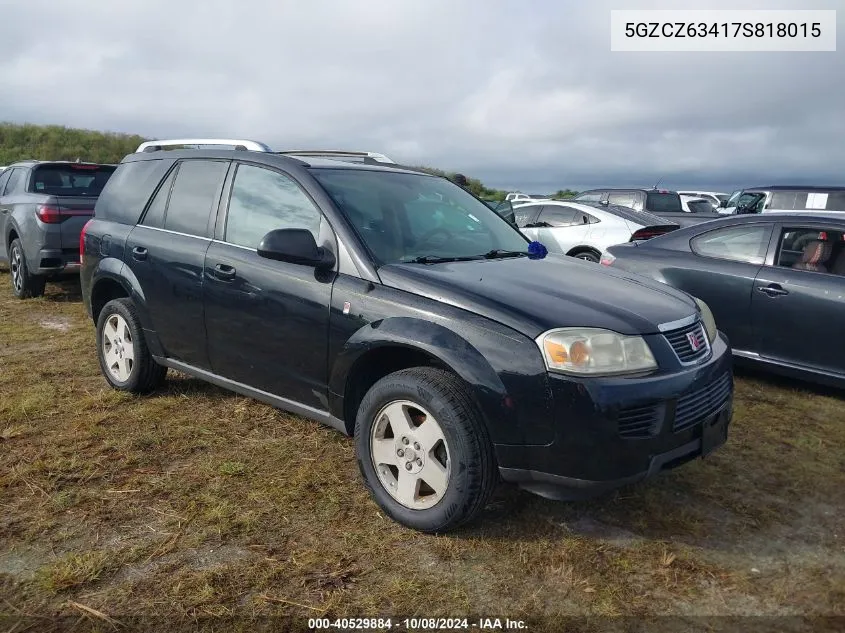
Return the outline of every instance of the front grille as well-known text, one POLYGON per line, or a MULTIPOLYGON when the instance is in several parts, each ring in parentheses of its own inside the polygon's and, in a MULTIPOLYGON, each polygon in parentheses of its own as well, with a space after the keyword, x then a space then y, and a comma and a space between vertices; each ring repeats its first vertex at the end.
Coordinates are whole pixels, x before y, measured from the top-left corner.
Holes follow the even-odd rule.
POLYGON ((724 407, 730 397, 732 389, 732 374, 727 373, 708 385, 704 387, 679 398, 676 405, 673 429, 678 432, 700 423, 724 407))
POLYGON ((658 433, 665 411, 664 405, 660 403, 649 404, 621 409, 618 415, 618 432, 621 437, 629 439, 644 439, 652 437, 658 433))
POLYGON ((706 331, 701 323, 697 321, 691 325, 668 332, 663 335, 672 347, 681 362, 685 364, 690 364, 709 356, 710 352, 710 346, 706 331), (698 345, 694 345, 690 338, 694 338, 698 345))

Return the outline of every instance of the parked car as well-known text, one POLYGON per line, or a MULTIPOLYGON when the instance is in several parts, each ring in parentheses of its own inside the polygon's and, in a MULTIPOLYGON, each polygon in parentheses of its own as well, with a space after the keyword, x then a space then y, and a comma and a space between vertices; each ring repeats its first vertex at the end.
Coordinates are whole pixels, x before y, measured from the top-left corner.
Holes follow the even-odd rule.
POLYGON ((647 239, 678 228, 677 224, 668 222, 664 219, 649 213, 612 205, 597 207, 580 203, 549 200, 536 204, 518 205, 515 210, 516 226, 529 238, 543 243, 550 251, 597 263, 605 249, 612 245, 633 240, 647 239))
POLYGON ((96 325, 96 351, 104 378, 115 389, 141 394, 157 387, 171 368, 323 423, 354 437, 360 471, 376 502, 388 516, 419 531, 442 532, 469 520, 483 509, 499 478, 549 497, 577 498, 631 483, 711 452, 725 441, 732 412, 732 364, 728 346, 703 302, 668 286, 571 258, 543 252, 482 202, 445 178, 395 168, 268 152, 263 144, 241 141, 246 150, 189 150, 140 152, 124 158, 98 201, 95 216, 82 230, 82 289, 85 306, 96 325))
POLYGON ((845 339, 842 335, 845 310, 845 215, 828 212, 794 212, 785 214, 731 216, 708 224, 685 228, 636 246, 613 246, 603 261, 607 265, 653 278, 702 298, 711 308, 720 327, 728 335, 736 358, 759 364, 775 372, 845 387, 845 339))
POLYGON ((515 204, 521 202, 528 202, 532 201, 532 197, 526 194, 519 192, 511 192, 506 195, 506 200, 511 202, 515 204))
POLYGON ((716 212, 714 207, 710 200, 704 198, 700 198, 683 195, 680 196, 683 211, 689 213, 703 213, 712 215, 716 212))
POLYGON ((92 216, 95 202, 104 185, 116 167, 112 165, 47 161, 21 161, 8 166, 0 175, 0 259, 9 263, 14 294, 21 299, 40 296, 44 293, 46 281, 79 272, 79 239, 82 226, 92 216))
POLYGON ((572 201, 583 202, 593 202, 605 205, 617 205, 651 213, 678 224, 683 227, 719 218, 719 214, 714 213, 697 212, 693 214, 684 211, 679 194, 674 191, 658 189, 595 189, 583 192, 574 197, 572 201))
POLYGON ((733 192, 727 201, 722 203, 722 210, 728 214, 744 214, 765 213, 775 211, 828 211, 845 212, 845 187, 837 186, 769 186, 748 188, 733 192))
POLYGON ((712 206, 717 209, 721 207, 721 202, 725 201, 729 198, 729 194, 720 192, 698 191, 678 191, 679 195, 699 198, 703 198, 711 202, 712 206))

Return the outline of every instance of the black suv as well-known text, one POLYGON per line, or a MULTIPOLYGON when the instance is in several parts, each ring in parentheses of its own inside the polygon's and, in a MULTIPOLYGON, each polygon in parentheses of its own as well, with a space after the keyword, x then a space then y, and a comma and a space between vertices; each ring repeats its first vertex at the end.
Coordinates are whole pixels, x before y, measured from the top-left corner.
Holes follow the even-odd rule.
POLYGON ((113 388, 134 392, 151 392, 171 368, 354 434, 360 471, 376 502, 395 520, 422 531, 446 531, 479 513, 500 478, 549 497, 574 499, 633 482, 712 451, 725 441, 732 412, 733 379, 729 347, 704 303, 661 283, 563 256, 547 255, 542 245, 531 243, 488 206, 447 179, 397 168, 270 152, 261 144, 240 143, 245 149, 163 150, 168 142, 158 141, 158 149, 126 156, 107 185, 83 234, 82 286, 86 308, 96 324, 96 344, 102 372, 113 388))
POLYGON ((615 205, 632 208, 639 211, 645 211, 669 219, 683 227, 711 220, 721 217, 715 210, 688 212, 684 211, 681 202, 680 196, 677 192, 663 189, 608 189, 595 189, 582 192, 573 198, 572 201, 595 203, 603 205, 615 205))

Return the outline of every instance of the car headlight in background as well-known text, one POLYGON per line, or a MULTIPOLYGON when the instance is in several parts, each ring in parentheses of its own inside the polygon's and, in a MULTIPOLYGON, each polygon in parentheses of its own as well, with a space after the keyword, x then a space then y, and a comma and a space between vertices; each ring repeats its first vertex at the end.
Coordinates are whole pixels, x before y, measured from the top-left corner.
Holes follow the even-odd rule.
POLYGON ((708 305, 703 301, 695 297, 693 297, 700 310, 704 326, 710 343, 712 344, 717 335, 717 328, 714 316, 708 305))
POLYGON ((622 335, 608 330, 589 328, 561 328, 546 332, 536 339, 549 371, 578 375, 603 375, 639 373, 657 368, 657 364, 648 345, 642 337, 622 335))

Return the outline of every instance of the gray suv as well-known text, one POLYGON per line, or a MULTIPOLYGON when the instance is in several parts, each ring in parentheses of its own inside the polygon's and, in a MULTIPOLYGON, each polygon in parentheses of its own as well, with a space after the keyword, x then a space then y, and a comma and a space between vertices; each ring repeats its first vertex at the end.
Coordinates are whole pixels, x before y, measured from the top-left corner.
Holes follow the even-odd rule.
POLYGON ((31 161, 22 161, 8 166, 0 174, 0 260, 9 263, 14 294, 21 299, 40 296, 44 293, 46 281, 79 271, 79 240, 82 227, 92 215, 96 200, 116 166, 90 163, 31 161))

